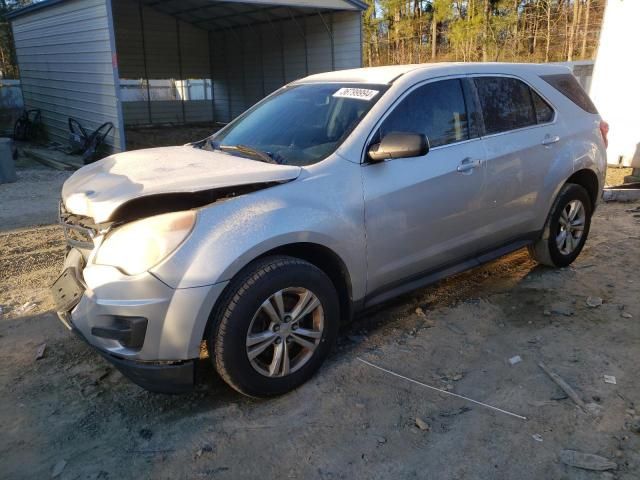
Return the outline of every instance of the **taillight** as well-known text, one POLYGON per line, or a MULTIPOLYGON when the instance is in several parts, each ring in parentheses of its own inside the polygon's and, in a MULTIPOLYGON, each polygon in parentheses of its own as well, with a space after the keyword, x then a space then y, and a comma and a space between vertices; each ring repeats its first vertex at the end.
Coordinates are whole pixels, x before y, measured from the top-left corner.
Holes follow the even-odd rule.
POLYGON ((608 141, 609 125, 608 123, 604 121, 600 121, 600 123, 599 127, 605 146, 605 148, 608 147, 608 141))

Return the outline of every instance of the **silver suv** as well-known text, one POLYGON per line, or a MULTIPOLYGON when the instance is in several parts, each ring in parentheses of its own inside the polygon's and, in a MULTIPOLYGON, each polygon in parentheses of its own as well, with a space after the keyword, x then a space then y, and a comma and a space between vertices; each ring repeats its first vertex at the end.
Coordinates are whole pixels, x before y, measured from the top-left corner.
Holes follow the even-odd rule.
POLYGON ((282 394, 306 382, 327 357, 341 322, 366 308, 526 246, 537 261, 556 268, 571 264, 583 248, 605 176, 607 126, 568 69, 559 66, 504 64, 429 64, 361 69, 313 75, 279 89, 211 137, 189 145, 120 153, 78 170, 63 186, 60 216, 70 247, 62 274, 52 288, 61 320, 137 384, 154 391, 174 392, 190 388, 196 379, 196 361, 207 353, 222 378, 235 389, 251 397, 282 394))

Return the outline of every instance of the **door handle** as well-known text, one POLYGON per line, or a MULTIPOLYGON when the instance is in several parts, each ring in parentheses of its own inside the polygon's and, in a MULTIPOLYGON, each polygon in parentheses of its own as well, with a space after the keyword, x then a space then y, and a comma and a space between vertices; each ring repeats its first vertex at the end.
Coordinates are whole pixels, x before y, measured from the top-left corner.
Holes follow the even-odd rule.
POLYGON ((556 143, 560 141, 560 137, 556 135, 557 136, 553 136, 547 135, 543 140, 541 143, 546 146, 556 143))
POLYGON ((473 160, 469 158, 465 158, 457 167, 457 171, 461 173, 469 172, 476 168, 480 167, 482 163, 481 160, 473 160))

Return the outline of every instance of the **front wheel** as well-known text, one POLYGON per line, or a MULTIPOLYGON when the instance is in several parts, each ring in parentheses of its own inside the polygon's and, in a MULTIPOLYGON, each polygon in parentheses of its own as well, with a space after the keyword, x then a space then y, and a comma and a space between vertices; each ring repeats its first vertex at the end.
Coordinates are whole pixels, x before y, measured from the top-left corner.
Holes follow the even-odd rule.
POLYGON ((562 188, 550 212, 542 237, 529 247, 529 252, 533 259, 542 264, 554 267, 565 267, 571 264, 579 255, 586 241, 589 232, 593 207, 589 196, 584 188, 576 184, 566 184, 562 188))
POLYGON ((339 322, 339 306, 336 292, 332 282, 320 269, 301 259, 283 256, 275 256, 263 259, 250 265, 232 282, 219 310, 209 341, 210 355, 220 376, 233 388, 246 395, 257 397, 266 397, 285 393, 297 387, 310 378, 325 360, 337 335, 339 322))

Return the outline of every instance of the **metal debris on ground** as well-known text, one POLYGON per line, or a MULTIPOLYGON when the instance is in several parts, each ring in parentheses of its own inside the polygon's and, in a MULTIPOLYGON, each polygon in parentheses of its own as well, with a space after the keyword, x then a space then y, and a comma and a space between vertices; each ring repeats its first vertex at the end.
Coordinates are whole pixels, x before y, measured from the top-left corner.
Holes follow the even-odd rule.
POLYGON ((539 442, 543 442, 543 437, 539 434, 533 434, 532 437, 535 441, 539 442))
POLYGON ((19 315, 21 315, 29 312, 38 306, 37 305, 37 304, 33 302, 27 302, 15 309, 15 313, 19 315))
POLYGON ((612 384, 616 385, 616 377, 612 375, 604 375, 604 379, 605 383, 612 384))
POLYGON ((560 458, 563 463, 570 466, 583 469, 595 471, 604 471, 617 469, 617 464, 604 457, 597 455, 584 453, 572 450, 563 450, 560 455, 560 458))
POLYGON ((537 363, 541 369, 564 391, 584 412, 588 412, 587 408, 584 402, 576 392, 558 375, 549 369, 543 362, 537 363))
POLYGON ((523 361, 522 360, 521 356, 517 355, 512 357, 509 359, 509 363, 513 366, 523 361))
POLYGON ((586 300, 586 305, 591 308, 595 308, 601 306, 603 303, 603 299, 599 297, 592 296, 588 296, 586 300))
POLYGON ((43 343, 37 348, 35 360, 39 360, 45 357, 44 356, 46 348, 46 343, 43 343))
POLYGON ((356 359, 369 366, 402 379, 429 389, 467 401, 504 414, 518 418, 522 420, 527 420, 527 417, 519 415, 497 407, 451 392, 434 387, 397 373, 374 364, 359 357, 356 359))
POLYGON ((621 315, 622 318, 629 319, 633 318, 633 315, 627 312, 622 312, 621 315))
POLYGON ((425 431, 429 431, 430 429, 430 425, 419 417, 416 417, 415 422, 416 426, 421 430, 425 431))

